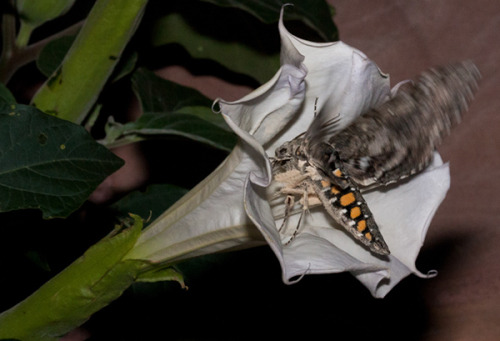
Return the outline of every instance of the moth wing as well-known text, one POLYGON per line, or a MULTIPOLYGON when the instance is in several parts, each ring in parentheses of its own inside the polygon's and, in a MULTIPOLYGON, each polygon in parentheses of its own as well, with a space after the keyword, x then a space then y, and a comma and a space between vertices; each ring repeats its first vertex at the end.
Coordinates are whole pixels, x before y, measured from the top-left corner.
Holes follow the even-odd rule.
POLYGON ((451 128, 460 122, 462 115, 467 109, 477 88, 480 75, 476 66, 469 61, 431 69, 423 73, 414 84, 407 83, 394 97, 377 108, 368 111, 346 128, 331 137, 328 143, 337 151, 344 168, 354 181, 365 186, 378 183, 387 184, 421 171, 432 161, 433 153, 444 137, 449 134, 451 128))

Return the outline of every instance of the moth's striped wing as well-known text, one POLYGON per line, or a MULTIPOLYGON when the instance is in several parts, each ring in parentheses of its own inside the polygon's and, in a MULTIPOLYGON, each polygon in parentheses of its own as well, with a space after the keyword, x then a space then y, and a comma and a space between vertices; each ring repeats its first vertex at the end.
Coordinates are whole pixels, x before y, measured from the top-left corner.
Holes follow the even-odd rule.
POLYGON ((361 116, 350 125, 330 138, 328 142, 337 152, 347 174, 358 184, 365 185, 376 183, 386 184, 423 170, 431 161, 434 150, 445 136, 449 134, 451 127, 460 122, 462 113, 466 110, 477 88, 477 83, 480 77, 479 71, 473 63, 469 61, 432 69, 422 74, 416 82, 402 89, 390 100, 379 107, 371 110, 361 116))

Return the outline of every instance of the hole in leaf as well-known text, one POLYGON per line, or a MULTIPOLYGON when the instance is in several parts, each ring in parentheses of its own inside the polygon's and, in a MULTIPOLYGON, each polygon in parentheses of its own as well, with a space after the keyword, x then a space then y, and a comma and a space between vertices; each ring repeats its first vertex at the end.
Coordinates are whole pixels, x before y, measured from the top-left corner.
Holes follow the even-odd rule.
POLYGON ((38 143, 41 145, 45 145, 47 143, 48 137, 45 133, 44 134, 43 132, 38 135, 38 143))

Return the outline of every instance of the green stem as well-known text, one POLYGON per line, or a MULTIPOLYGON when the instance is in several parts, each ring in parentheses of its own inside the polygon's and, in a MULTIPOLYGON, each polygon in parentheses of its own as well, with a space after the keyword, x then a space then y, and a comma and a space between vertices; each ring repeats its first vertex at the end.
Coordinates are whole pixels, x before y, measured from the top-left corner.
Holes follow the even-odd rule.
POLYGON ((35 27, 32 25, 21 20, 20 29, 17 36, 16 43, 17 47, 19 48, 23 48, 27 46, 32 33, 35 27))
POLYGON ((2 35, 2 52, 0 58, 0 81, 5 84, 9 80, 13 73, 10 66, 12 58, 15 53, 15 19, 13 15, 5 12, 2 16, 2 23, 1 27, 2 35))
POLYGON ((141 19, 147 0, 98 0, 95 4, 85 23, 59 69, 51 76, 39 90, 31 102, 43 111, 73 122, 81 123, 94 104, 118 61, 124 48, 135 31, 141 19))

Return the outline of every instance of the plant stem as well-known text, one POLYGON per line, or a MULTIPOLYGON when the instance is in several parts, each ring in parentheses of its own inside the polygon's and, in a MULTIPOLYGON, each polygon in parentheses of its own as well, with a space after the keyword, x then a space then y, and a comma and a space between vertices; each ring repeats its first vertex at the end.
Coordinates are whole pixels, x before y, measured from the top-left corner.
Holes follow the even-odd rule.
POLYGON ((11 69, 11 65, 12 58, 15 53, 15 19, 12 13, 4 13, 2 16, 2 23, 1 27, 2 35, 2 52, 0 56, 0 81, 5 84, 9 80, 13 73, 11 69))
POLYGON ((31 34, 33 31, 35 27, 21 20, 20 29, 17 36, 16 42, 16 46, 21 49, 26 47, 28 45, 31 34))

